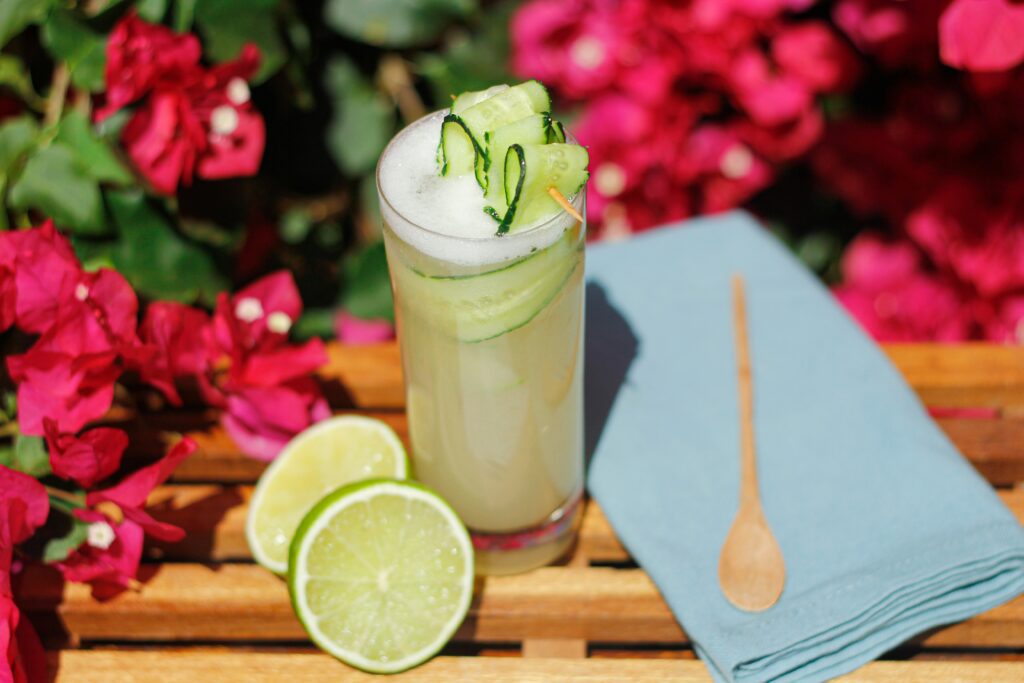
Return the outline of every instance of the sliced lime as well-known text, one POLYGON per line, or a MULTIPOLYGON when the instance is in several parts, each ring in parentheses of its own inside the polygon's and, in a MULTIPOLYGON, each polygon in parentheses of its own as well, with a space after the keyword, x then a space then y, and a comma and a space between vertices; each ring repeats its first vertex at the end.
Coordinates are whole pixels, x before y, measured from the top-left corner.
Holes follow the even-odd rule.
POLYGON ((408 669, 432 657, 447 643, 467 614, 472 595, 474 571, 472 546, 467 531, 450 507, 434 493, 418 483, 380 479, 348 485, 324 498, 304 517, 291 544, 288 581, 294 610, 313 642, 331 655, 351 665, 372 673, 392 673, 408 669))
POLYGON ((406 478, 409 473, 408 459, 400 439, 388 425, 375 419, 353 415, 345 415, 326 420, 312 426, 295 437, 261 476, 250 502, 246 526, 246 536, 255 561, 280 575, 287 571, 288 550, 293 534, 306 512, 326 494, 345 484, 375 477, 406 478))

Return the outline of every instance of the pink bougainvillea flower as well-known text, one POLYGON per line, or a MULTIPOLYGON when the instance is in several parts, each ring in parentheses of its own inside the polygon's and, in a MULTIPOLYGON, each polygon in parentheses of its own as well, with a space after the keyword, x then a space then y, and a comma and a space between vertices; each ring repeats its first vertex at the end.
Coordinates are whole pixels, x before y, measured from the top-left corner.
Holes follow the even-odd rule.
POLYGON ((975 184, 952 179, 938 188, 932 197, 911 214, 907 221, 907 231, 937 265, 951 269, 961 281, 968 283, 984 297, 992 297, 1024 289, 1024 205, 1020 187, 1002 192, 993 186, 975 184))
POLYGON ((771 52, 774 62, 784 71, 798 78, 815 91, 824 92, 846 89, 852 85, 859 73, 859 63, 848 45, 839 39, 831 28, 823 22, 808 21, 783 28, 774 38, 771 45, 771 52))
POLYGON ((302 301, 293 277, 289 271, 280 270, 260 278, 231 296, 224 296, 218 302, 215 314, 216 341, 222 349, 238 353, 268 346, 277 346, 285 342, 289 332, 302 313, 302 301))
POLYGON ((125 278, 114 270, 103 268, 94 273, 82 273, 73 294, 60 301, 53 324, 42 336, 32 349, 73 355, 102 353, 111 351, 130 356, 138 343, 136 332, 138 302, 135 292, 125 278))
POLYGON ((0 591, 0 656, 3 660, 0 664, 0 683, 42 683, 48 680, 46 656, 38 636, 27 618, 18 609, 10 595, 0 591))
POLYGON ((938 39, 936 28, 939 17, 948 0, 906 0, 900 3, 889 0, 838 0, 831 14, 835 23, 862 52, 873 56, 887 68, 912 67, 928 71, 933 70, 938 39))
POLYGON ((129 121, 122 134, 122 142, 129 157, 139 171, 156 191, 166 194, 174 193, 180 183, 191 184, 195 165, 201 149, 206 145, 206 134, 199 119, 193 115, 186 94, 176 88, 157 92, 150 96, 129 121))
POLYGON ((794 120, 812 105, 812 93, 807 83, 795 76, 785 73, 774 72, 768 59, 759 51, 751 49, 736 57, 730 73, 731 83, 739 104, 758 125, 775 126, 794 120))
POLYGON ((698 174, 698 180, 703 190, 702 211, 711 213, 729 209, 741 203, 766 186, 774 177, 773 169, 759 158, 734 130, 712 124, 697 126, 691 135, 683 155, 698 174))
POLYGON ((16 302, 17 296, 15 280, 13 269, 5 265, 0 264, 0 333, 5 331, 16 321, 16 302))
POLYGON ((117 484, 107 489, 92 491, 87 494, 86 501, 89 506, 95 506, 104 502, 114 503, 120 508, 126 519, 136 524, 147 534, 166 541, 178 541, 184 536, 184 531, 178 527, 157 521, 144 510, 145 502, 151 491, 164 482, 183 460, 195 452, 198 446, 192 439, 185 437, 176 443, 162 459, 129 475, 117 484))
POLYGON ((176 406, 182 402, 175 383, 176 378, 186 376, 204 376, 208 369, 208 358, 205 344, 206 330, 210 323, 210 318, 204 311, 180 303, 159 301, 149 304, 139 331, 141 341, 155 349, 153 356, 140 367, 140 376, 142 380, 158 388, 176 406))
POLYGON ((49 512, 49 500, 44 486, 34 478, 0 464, 0 520, 0 527, 9 530, 8 538, 11 545, 15 545, 28 539, 36 529, 44 524, 49 512))
POLYGON ((228 433, 244 452, 255 459, 272 460, 293 436, 313 423, 329 417, 330 411, 313 380, 307 377, 302 377, 277 386, 242 388, 230 394, 227 399, 227 408, 221 420, 228 433))
POLYGON ((513 17, 510 29, 513 39, 512 67, 516 73, 539 79, 553 86, 570 98, 582 98, 602 90, 612 82, 620 65, 620 55, 627 48, 624 44, 629 26, 623 25, 612 3, 582 1, 556 2, 536 1, 525 4, 513 17))
POLYGON ((198 158, 197 173, 203 178, 216 179, 255 175, 259 168, 265 143, 265 125, 262 117, 252 105, 248 83, 258 70, 260 59, 259 49, 254 44, 246 44, 236 60, 214 67, 191 92, 192 110, 203 123, 208 143, 198 158))
POLYGON ((843 259, 844 283, 835 290, 836 297, 873 337, 883 342, 917 341, 930 339, 951 342, 965 340, 971 336, 973 323, 969 310, 953 282, 924 270, 920 253, 910 243, 886 241, 870 233, 863 233, 852 242, 843 259))
POLYGON ((105 427, 95 428, 78 435, 60 433, 55 422, 48 418, 44 418, 44 425, 51 466, 54 474, 60 477, 73 480, 85 488, 90 488, 115 472, 119 466, 124 452, 128 445, 128 436, 123 430, 105 427))
POLYGON ((327 356, 324 344, 319 338, 313 338, 300 345, 287 345, 254 353, 236 368, 232 368, 228 385, 229 390, 236 386, 255 387, 273 387, 295 378, 310 375, 327 362, 327 356))
POLYGON ((951 66, 972 71, 1004 71, 1024 62, 1024 6, 1009 0, 954 0, 944 11, 939 22, 940 51, 942 60, 951 66))
POLYGON ((136 577, 143 550, 144 532, 140 525, 126 518, 119 524, 96 510, 82 509, 75 511, 76 518, 89 524, 92 537, 55 565, 67 581, 92 583, 94 597, 101 599, 109 598, 129 587, 136 577))
POLYGON ((16 325, 23 330, 32 333, 43 333, 55 323, 60 304, 73 296, 83 276, 80 266, 68 241, 58 233, 52 222, 48 220, 39 227, 27 230, 0 232, 0 265, 14 273, 16 325))
POLYGON ((59 431, 65 433, 76 433, 89 422, 100 418, 107 412, 113 400, 114 382, 121 373, 116 354, 112 352, 76 356, 55 352, 31 350, 27 353, 8 357, 7 363, 11 378, 18 383, 18 418, 22 433, 41 436, 45 433, 43 419, 49 417, 55 422, 59 431))
POLYGON ((391 322, 385 319, 365 319, 356 317, 341 309, 335 317, 335 329, 337 338, 343 343, 351 345, 367 345, 382 342, 394 338, 394 327, 391 322))
POLYGON ((1018 294, 1000 298, 992 308, 980 316, 985 338, 991 341, 1002 343, 1024 345, 1024 294, 1018 294))
MULTIPOLYGON (((26 497, 15 494, 26 494, 24 482, 13 483, 13 491, 5 491, 4 487, 11 483, 4 474, 0 473, 0 556, 0 681, 18 683, 40 683, 46 680, 46 656, 32 626, 15 604, 11 586, 13 551, 17 538, 29 536, 41 522, 39 516, 40 500, 47 504, 45 492, 34 491, 26 497)), ((42 490, 40 485, 29 477, 21 475, 35 484, 42 490)), ((47 514, 43 510, 42 519, 47 514)))
POLYGON ((107 64, 108 102, 101 115, 105 115, 148 94, 123 130, 122 139, 125 149, 135 166, 156 191, 166 194, 174 193, 180 184, 190 185, 194 176, 215 179, 254 175, 259 168, 265 144, 265 125, 262 117, 252 106, 248 82, 258 70, 260 54, 255 45, 246 44, 236 60, 207 69, 198 63, 198 43, 193 36, 180 36, 163 27, 149 25, 130 14, 114 31, 118 41, 108 45, 108 53, 115 52, 118 59, 107 64), (136 52, 155 48, 164 45, 169 52, 165 59, 141 58, 135 64, 136 52))
POLYGON ((137 100, 158 85, 177 85, 182 79, 189 78, 198 66, 201 55, 201 48, 197 38, 190 34, 178 34, 163 26, 142 21, 132 9, 116 25, 109 35, 106 47, 106 61, 105 74, 106 88, 104 105, 97 113, 97 119, 101 120, 118 110, 137 100))

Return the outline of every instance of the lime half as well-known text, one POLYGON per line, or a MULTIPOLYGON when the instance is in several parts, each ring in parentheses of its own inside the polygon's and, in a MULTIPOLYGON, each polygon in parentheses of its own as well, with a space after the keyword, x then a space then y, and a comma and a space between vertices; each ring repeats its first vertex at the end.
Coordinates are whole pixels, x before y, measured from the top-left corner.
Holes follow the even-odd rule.
POLYGON ((295 437, 282 451, 261 477, 250 502, 246 524, 246 536, 254 558, 259 564, 279 574, 287 573, 288 550, 295 530, 304 516, 324 495, 346 484, 375 477, 406 478, 410 472, 408 462, 402 442, 389 426, 377 420, 352 414, 332 418, 313 425, 295 437))
POLYGON ((314 643, 333 656, 353 666, 374 673, 392 673, 408 669, 432 657, 449 641, 469 610, 474 578, 473 553, 468 533, 448 504, 427 488, 414 482, 377 479, 348 485, 324 498, 306 515, 295 534, 290 551, 288 583, 295 612, 314 643))

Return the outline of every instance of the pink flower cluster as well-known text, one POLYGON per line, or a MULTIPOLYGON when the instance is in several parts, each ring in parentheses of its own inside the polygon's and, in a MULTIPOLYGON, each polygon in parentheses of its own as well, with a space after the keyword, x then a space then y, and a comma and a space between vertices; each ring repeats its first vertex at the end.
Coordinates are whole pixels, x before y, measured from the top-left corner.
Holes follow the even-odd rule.
POLYGON ((572 130, 591 153, 591 182, 588 193, 588 213, 603 225, 604 234, 645 228, 673 219, 735 207, 772 182, 779 165, 802 155, 819 139, 824 126, 819 97, 847 89, 857 77, 858 65, 853 51, 825 21, 794 18, 793 13, 807 8, 814 0, 693 0, 685 3, 665 0, 533 0, 519 9, 512 22, 513 68, 521 76, 541 79, 569 103, 581 102, 583 110, 572 130))
POLYGON ((259 66, 259 51, 252 43, 245 46, 237 60, 209 68, 200 65, 201 50, 198 39, 192 34, 178 34, 165 27, 146 23, 131 10, 112 30, 106 48, 106 89, 104 106, 97 112, 97 118, 102 119, 129 105, 139 103, 121 136, 125 150, 139 171, 156 191, 167 194, 174 193, 180 183, 189 185, 195 174, 207 180, 252 175, 259 169, 265 142, 265 122, 252 105, 248 83, 259 66))
POLYGON ((220 294, 213 315, 175 302, 156 302, 148 307, 141 329, 143 338, 158 349, 152 362, 140 369, 142 379, 161 389, 172 402, 180 402, 175 381, 188 378, 196 382, 206 403, 224 409, 221 420, 224 427, 245 453, 260 460, 271 460, 295 434, 329 415, 329 408, 311 374, 328 361, 322 340, 314 338, 301 345, 289 344, 288 333, 302 311, 302 301, 290 272, 280 271, 264 277, 233 295, 220 294))
POLYGON ((44 437, 52 474, 85 493, 45 488, 37 479, 0 465, 0 650, 13 680, 24 680, 41 666, 38 642, 14 605, 10 583, 15 546, 31 537, 54 508, 89 526, 86 540, 55 565, 69 581, 92 583, 94 593, 101 597, 125 589, 135 578, 146 535, 171 542, 184 536, 181 529, 154 519, 145 510, 146 499, 197 446, 190 438, 180 439, 162 459, 109 483, 120 469, 129 438, 122 430, 108 426, 88 427, 106 415, 114 399, 116 382, 128 370, 158 389, 172 402, 180 404, 177 381, 191 379, 209 404, 223 408, 222 423, 243 449, 256 457, 270 460, 291 436, 328 413, 327 405, 310 374, 327 360, 319 339, 298 346, 288 343, 288 332, 303 306, 290 273, 273 273, 233 295, 221 294, 213 315, 178 303, 152 302, 138 325, 139 301, 129 284, 114 270, 84 271, 67 241, 49 222, 31 230, 0 232, 0 333, 13 328, 36 339, 24 353, 6 357, 7 374, 17 387, 17 424, 22 435, 44 437))
POLYGON ((844 0, 835 6, 836 21, 864 51, 883 62, 901 66, 901 75, 892 77, 881 114, 856 115, 833 124, 811 159, 819 178, 864 220, 879 220, 891 228, 888 238, 872 232, 859 235, 850 246, 843 262, 844 283, 835 291, 851 312, 877 338, 890 341, 983 339, 1022 343, 1024 334, 1024 123, 1019 114, 1024 106, 1024 70, 1014 67, 1024 59, 1024 29, 1011 18, 1020 8, 998 0, 957 0, 951 4, 916 0, 898 5, 864 0, 844 0), (939 56, 949 64, 967 69, 967 74, 940 69, 939 56))

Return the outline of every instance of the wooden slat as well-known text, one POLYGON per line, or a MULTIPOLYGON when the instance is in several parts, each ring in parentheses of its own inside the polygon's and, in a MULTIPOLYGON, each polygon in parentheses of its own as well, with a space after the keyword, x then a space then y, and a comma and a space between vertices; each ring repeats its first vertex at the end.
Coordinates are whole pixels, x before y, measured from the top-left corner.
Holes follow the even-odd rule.
MULTIPOLYGON (((956 446, 994 486, 1007 486, 1024 480, 1024 417, 1018 418, 992 419, 943 418, 936 420, 956 446)), ((189 432, 200 444, 200 451, 183 463, 175 472, 172 478, 177 482, 203 482, 254 483, 266 467, 266 463, 244 456, 227 434, 218 425, 201 432, 189 432)), ((145 448, 141 453, 136 450, 136 443, 153 443, 157 438, 153 430, 137 429, 131 430, 132 448, 128 456, 149 460, 164 452, 162 447, 145 448)), ((361 414, 381 419, 393 427, 408 448, 408 422, 404 413, 389 411, 360 411, 361 414)))
POLYGON ((350 405, 361 408, 402 408, 405 402, 400 358, 397 344, 392 342, 362 346, 346 346, 335 343, 328 345, 329 360, 327 365, 319 374, 333 385, 328 390, 340 391, 341 395, 331 394, 332 405, 339 405, 339 398, 347 399, 350 405))
MULTIPOLYGON (((33 568, 18 577, 16 592, 19 606, 40 617, 54 611, 71 637, 87 641, 195 641, 216 642, 304 640, 305 634, 294 617, 284 581, 254 565, 145 564, 138 575, 144 586, 139 592, 126 592, 104 603, 90 598, 88 585, 74 584, 63 586, 53 570, 33 568)), ((601 568, 547 567, 524 575, 487 578, 476 597, 469 617, 455 638, 483 642, 519 642, 533 638, 574 638, 611 643, 685 643, 684 634, 648 577, 641 570, 601 568)), ((946 647, 1024 647, 1024 596, 962 623, 935 630, 922 639, 923 644, 946 647)))
MULTIPOLYGON (((1024 347, 977 344, 957 345, 925 344, 895 344, 882 346, 889 357, 927 404, 941 407, 1024 406, 1024 347)), ((391 343, 366 346, 344 346, 336 344, 329 345, 330 363, 322 374, 331 381, 343 385, 354 406, 365 408, 396 408, 405 405, 401 385, 401 372, 397 344, 391 343)))
MULTIPOLYGON (((217 424, 201 432, 188 432, 199 444, 200 450, 177 468, 173 476, 174 481, 189 482, 205 482, 246 483, 256 482, 268 463, 245 456, 226 432, 217 424)), ((378 419, 390 425, 398 434, 408 450, 408 423, 405 414, 400 412, 379 410, 361 410, 358 414, 378 419)), ((348 414, 355 411, 341 410, 336 414, 348 414)), ((131 437, 143 430, 137 429, 132 432, 131 437)))
MULTIPOLYGON (((368 681, 381 679, 351 669, 321 653, 228 652, 183 650, 89 651, 65 651, 51 654, 51 666, 58 683, 135 683, 139 681, 162 681, 166 683, 192 683, 198 680, 235 681, 276 683, 285 680, 295 683, 330 681, 368 681)), ((570 681, 598 683, 679 681, 685 683, 704 683, 712 680, 704 664, 694 660, 636 659, 546 659, 439 657, 422 666, 388 680, 445 683, 462 680, 484 683, 570 681)), ((1015 683, 1024 679, 1024 664, 1013 662, 916 662, 874 662, 838 680, 850 683, 931 683, 935 681, 986 681, 992 683, 1015 683)))
MULTIPOLYGON (((150 511, 156 518, 189 529, 185 539, 173 544, 154 542, 150 547, 150 556, 181 560, 201 561, 248 560, 251 556, 244 534, 247 506, 254 487, 248 486, 184 485, 159 487, 149 498, 150 511)), ((580 531, 580 540, 577 552, 592 562, 622 562, 629 558, 599 506, 591 500, 586 507, 580 531)), ((1024 525, 1024 489, 1000 490, 999 496, 1024 525)))
POLYGON ((1024 347, 982 344, 945 345, 933 344, 885 345, 884 350, 927 405, 947 407, 999 407, 1024 405, 1024 347))

